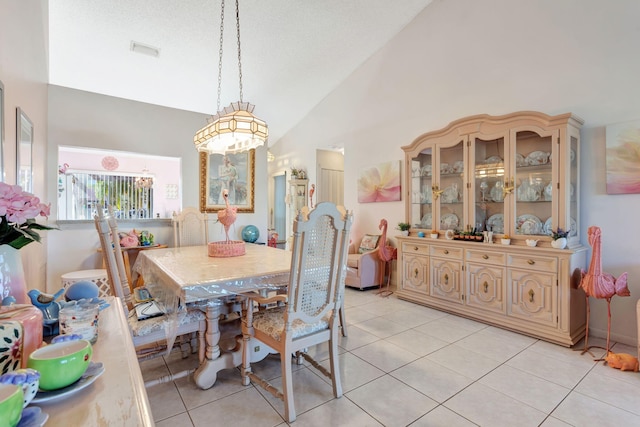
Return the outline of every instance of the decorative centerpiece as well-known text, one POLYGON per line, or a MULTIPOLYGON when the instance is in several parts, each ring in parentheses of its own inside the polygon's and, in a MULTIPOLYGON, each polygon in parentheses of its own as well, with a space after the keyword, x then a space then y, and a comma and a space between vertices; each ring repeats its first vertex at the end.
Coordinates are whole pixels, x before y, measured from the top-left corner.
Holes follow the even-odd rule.
POLYGON ((509 235, 506 234, 502 236, 501 240, 501 244, 506 245, 510 245, 511 240, 509 235))
POLYGON ((12 298, 6 304, 13 302, 20 304, 27 303, 26 284, 22 262, 18 250, 34 241, 40 242, 39 230, 50 230, 55 228, 36 223, 35 217, 39 216, 48 217, 50 213, 50 204, 41 203, 40 199, 32 194, 24 191, 17 185, 10 185, 0 182, 0 302, 6 298, 12 298))
POLYGON ((208 255, 212 257, 227 257, 240 256, 245 254, 245 241, 234 241, 229 238, 229 228, 235 221, 237 217, 237 207, 231 207, 229 203, 228 194, 228 190, 224 188, 223 192, 226 208, 218 211, 218 221, 223 224, 227 240, 208 243, 208 255))
POLYGON ((551 242, 551 247, 559 249, 564 249, 567 244, 567 237, 569 233, 570 229, 566 230, 566 231, 559 227, 555 230, 552 230, 551 236, 553 240, 551 242))

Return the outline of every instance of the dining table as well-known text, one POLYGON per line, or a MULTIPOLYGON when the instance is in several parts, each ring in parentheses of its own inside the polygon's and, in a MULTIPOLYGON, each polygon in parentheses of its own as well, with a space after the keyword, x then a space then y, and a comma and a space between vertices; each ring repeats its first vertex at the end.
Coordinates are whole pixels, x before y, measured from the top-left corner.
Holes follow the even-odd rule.
POLYGON ((244 255, 227 257, 209 257, 207 245, 169 248, 141 252, 133 268, 135 274, 141 275, 153 296, 162 302, 169 313, 176 313, 188 306, 201 308, 206 315, 205 354, 194 374, 195 383, 202 389, 207 389, 213 386, 220 370, 233 368, 239 366, 242 360, 242 339, 238 338, 235 347, 220 349, 220 318, 239 311, 243 300, 242 294, 252 291, 264 291, 287 287, 291 265, 291 252, 263 245, 246 243, 244 255))

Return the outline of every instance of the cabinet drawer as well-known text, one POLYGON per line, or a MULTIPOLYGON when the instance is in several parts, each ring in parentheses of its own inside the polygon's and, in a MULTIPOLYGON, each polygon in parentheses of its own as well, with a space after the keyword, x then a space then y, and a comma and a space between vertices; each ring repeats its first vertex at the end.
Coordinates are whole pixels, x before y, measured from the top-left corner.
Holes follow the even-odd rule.
POLYGON ((487 251, 472 249, 474 250, 466 250, 466 260, 468 261, 479 262, 487 264, 498 265, 505 265, 506 255, 503 253, 487 251))
POLYGON ((402 252, 406 254, 414 254, 429 255, 429 247, 428 245, 413 243, 406 242, 402 244, 402 252))
POLYGON ((507 265, 510 267, 524 268, 541 271, 551 272, 555 273, 557 270, 557 258, 553 257, 535 256, 515 254, 508 254, 507 265))
POLYGON ((461 248, 449 247, 433 245, 430 248, 430 255, 442 258, 461 260, 463 253, 463 249, 461 248))

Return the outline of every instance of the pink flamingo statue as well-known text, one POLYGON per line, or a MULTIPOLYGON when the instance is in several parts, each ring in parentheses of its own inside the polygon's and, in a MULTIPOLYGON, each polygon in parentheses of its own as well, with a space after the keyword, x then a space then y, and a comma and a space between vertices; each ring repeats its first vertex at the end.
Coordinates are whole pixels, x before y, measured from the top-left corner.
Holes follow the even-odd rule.
POLYGON ((388 296, 394 292, 389 291, 391 272, 390 262, 395 259, 397 259, 397 248, 387 246, 386 241, 387 226, 388 226, 387 220, 383 218, 379 224, 379 228, 382 232, 379 245, 378 246, 378 255, 381 260, 385 263, 385 273, 388 265, 388 273, 386 289, 382 291, 382 284, 380 284, 380 289, 377 294, 384 294, 381 296, 388 296))
POLYGON ((223 224, 226 236, 226 241, 229 242, 229 230, 232 224, 236 221, 237 213, 237 207, 231 207, 229 203, 229 197, 228 190, 224 189, 222 193, 224 200, 225 200, 226 208, 218 211, 217 215, 218 217, 218 221, 223 224))
POLYGON ((627 272, 621 274, 617 279, 610 274, 602 272, 601 247, 601 229, 595 225, 588 228, 588 237, 589 243, 592 248, 592 255, 588 271, 582 270, 582 275, 580 285, 586 294, 587 312, 586 326, 585 347, 581 354, 588 352, 593 356, 589 349, 588 343, 590 311, 589 304, 589 296, 601 299, 606 299, 608 312, 608 324, 606 350, 608 355, 610 348, 611 309, 610 305, 611 299, 614 295, 625 296, 629 296, 630 292, 627 286, 627 272))
POLYGON ((315 184, 311 184, 311 187, 309 191, 310 206, 309 206, 312 210, 314 207, 313 201, 313 197, 315 190, 315 184))

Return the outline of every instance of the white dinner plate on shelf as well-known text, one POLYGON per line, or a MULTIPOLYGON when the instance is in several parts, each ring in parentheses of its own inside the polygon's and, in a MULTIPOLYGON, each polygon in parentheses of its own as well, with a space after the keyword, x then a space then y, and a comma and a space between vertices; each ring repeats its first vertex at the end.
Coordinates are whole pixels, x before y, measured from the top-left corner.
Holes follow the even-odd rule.
POLYGON ((519 216, 516 221, 516 230, 518 234, 523 234, 527 235, 540 234, 542 233, 543 225, 540 219, 534 215, 529 214, 525 214, 519 216))
MULTIPOLYGON (((551 235, 553 230, 552 225, 552 219, 550 216, 545 222, 543 226, 543 232, 546 234, 551 235)), ((571 222, 569 234, 572 237, 577 235, 577 226, 576 222, 572 217, 570 220, 571 222)))
POLYGON ((503 214, 495 214, 490 216, 487 220, 486 225, 487 223, 487 228, 491 227, 490 230, 494 233, 500 234, 504 233, 504 218, 503 214))
POLYGON ((547 164, 549 161, 550 153, 541 151, 534 151, 528 155, 526 159, 528 164, 529 165, 534 166, 547 164))
POLYGON ((421 220, 421 227, 424 228, 429 228, 430 230, 432 223, 432 214, 430 213, 428 213, 424 215, 421 220))
POLYGON ((45 403, 61 399, 77 392, 89 386, 99 377, 104 373, 105 369, 102 363, 98 362, 90 362, 89 366, 80 379, 74 383, 66 387, 57 390, 49 391, 39 391, 30 403, 37 404, 45 403))
POLYGON ((441 229, 445 230, 450 229, 454 229, 458 227, 459 223, 459 219, 456 214, 450 213, 442 216, 441 221, 441 229))

